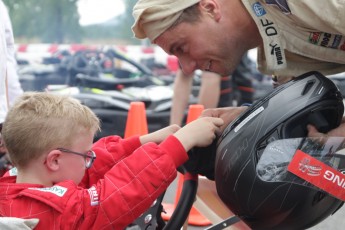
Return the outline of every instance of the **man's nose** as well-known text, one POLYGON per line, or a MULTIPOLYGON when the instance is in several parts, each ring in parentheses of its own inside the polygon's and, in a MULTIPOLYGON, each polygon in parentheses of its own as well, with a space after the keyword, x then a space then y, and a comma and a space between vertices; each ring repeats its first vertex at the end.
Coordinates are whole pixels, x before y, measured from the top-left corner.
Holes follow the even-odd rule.
POLYGON ((188 60, 184 58, 180 59, 179 60, 180 66, 184 74, 189 75, 193 74, 196 69, 197 69, 196 62, 189 59, 190 60, 188 60))

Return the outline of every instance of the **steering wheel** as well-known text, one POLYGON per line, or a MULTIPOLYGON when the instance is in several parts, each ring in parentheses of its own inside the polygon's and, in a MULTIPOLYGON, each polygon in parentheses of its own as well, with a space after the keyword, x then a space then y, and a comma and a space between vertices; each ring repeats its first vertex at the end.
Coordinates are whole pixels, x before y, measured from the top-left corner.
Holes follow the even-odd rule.
POLYGON ((216 155, 216 151, 218 139, 215 139, 212 144, 206 147, 195 147, 188 152, 189 160, 182 165, 177 170, 184 175, 184 180, 182 190, 178 202, 172 215, 169 221, 161 229, 159 223, 157 226, 157 220, 161 219, 161 210, 156 207, 161 206, 161 204, 164 194, 158 199, 155 204, 140 217, 135 223, 140 226, 140 229, 157 229, 172 230, 181 229, 185 222, 188 216, 193 204, 195 200, 196 195, 198 186, 198 175, 205 175, 209 180, 214 180, 215 162, 216 155), (156 219, 150 219, 151 217, 156 219))
POLYGON ((188 216, 194 202, 196 196, 198 184, 198 175, 192 174, 186 171, 185 167, 180 167, 179 170, 184 176, 183 188, 182 189, 179 200, 171 217, 169 221, 165 224, 160 215, 163 210, 162 203, 165 194, 162 194, 153 204, 150 208, 137 219, 133 222, 142 229, 153 230, 172 230, 181 229, 185 222, 188 216))

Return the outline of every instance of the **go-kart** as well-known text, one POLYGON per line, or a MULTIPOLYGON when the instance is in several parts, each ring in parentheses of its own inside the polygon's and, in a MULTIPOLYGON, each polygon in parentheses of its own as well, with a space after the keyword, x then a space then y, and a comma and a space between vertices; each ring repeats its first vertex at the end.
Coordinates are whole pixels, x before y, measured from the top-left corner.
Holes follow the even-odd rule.
POLYGON ((50 57, 44 57, 41 62, 25 62, 25 64, 17 65, 19 66, 18 71, 20 81, 24 91, 43 91, 48 84, 67 84, 74 87, 76 83, 76 76, 81 73, 85 76, 94 77, 102 75, 111 76, 120 79, 131 79, 131 82, 139 86, 145 82, 146 86, 152 82, 149 78, 155 77, 167 84, 172 83, 173 79, 172 73, 167 73, 159 75, 155 75, 151 70, 144 65, 134 61, 114 49, 109 49, 105 50, 101 49, 87 49, 83 50, 80 50, 72 54, 68 51, 64 50, 58 50, 50 57))
POLYGON ((17 57, 17 71, 21 85, 24 91, 43 91, 48 84, 65 84, 68 73, 69 60, 72 55, 68 50, 58 50, 50 55, 52 56, 46 56, 39 58, 31 58, 27 57, 21 59, 17 57))

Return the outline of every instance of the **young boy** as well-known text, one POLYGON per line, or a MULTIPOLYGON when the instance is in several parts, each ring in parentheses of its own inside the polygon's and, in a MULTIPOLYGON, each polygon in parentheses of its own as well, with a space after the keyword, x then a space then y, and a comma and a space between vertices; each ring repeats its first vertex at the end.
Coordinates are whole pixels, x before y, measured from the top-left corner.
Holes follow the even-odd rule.
POLYGON ((93 144, 93 137, 99 129, 99 121, 95 114, 87 107, 81 104, 75 99, 69 97, 44 93, 25 93, 16 102, 9 111, 3 126, 3 139, 11 160, 17 171, 11 170, 8 176, 0 177, 0 217, 16 217, 28 219, 37 218, 39 222, 35 229, 123 229, 141 215, 163 191, 165 191, 176 176, 176 168, 188 159, 186 152, 195 146, 209 146, 215 137, 215 133, 224 122, 219 118, 200 118, 182 128, 173 125, 146 135, 123 139, 117 136, 111 136, 101 139, 93 144))

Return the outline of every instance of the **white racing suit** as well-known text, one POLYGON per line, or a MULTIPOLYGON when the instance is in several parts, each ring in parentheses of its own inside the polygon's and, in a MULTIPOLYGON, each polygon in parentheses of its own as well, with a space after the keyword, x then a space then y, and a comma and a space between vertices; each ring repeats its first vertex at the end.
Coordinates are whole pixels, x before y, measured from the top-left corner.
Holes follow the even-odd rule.
POLYGON ((333 74, 345 71, 345 0, 244 0, 242 1, 257 25, 263 40, 263 45, 258 48, 258 68, 262 73, 276 75, 279 81, 286 77, 298 76, 306 72, 315 70, 320 72, 325 75, 333 74))

